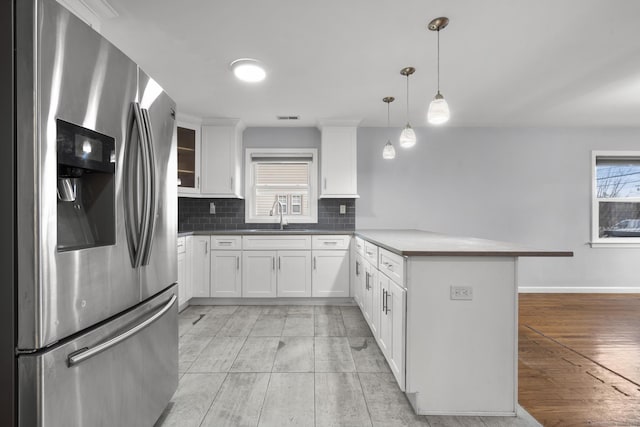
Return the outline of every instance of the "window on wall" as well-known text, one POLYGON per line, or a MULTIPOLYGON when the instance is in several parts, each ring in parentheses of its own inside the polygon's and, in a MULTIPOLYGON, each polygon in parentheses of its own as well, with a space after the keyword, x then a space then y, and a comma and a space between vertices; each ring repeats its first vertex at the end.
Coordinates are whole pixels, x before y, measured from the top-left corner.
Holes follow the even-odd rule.
POLYGON ((317 197, 316 186, 317 178, 316 149, 285 150, 281 149, 247 149, 245 158, 246 184, 245 222, 264 223, 279 222, 280 208, 287 222, 294 223, 317 223, 317 197))
POLYGON ((593 179, 592 232, 592 244, 608 246, 640 246, 640 152, 593 152, 592 157, 593 179))

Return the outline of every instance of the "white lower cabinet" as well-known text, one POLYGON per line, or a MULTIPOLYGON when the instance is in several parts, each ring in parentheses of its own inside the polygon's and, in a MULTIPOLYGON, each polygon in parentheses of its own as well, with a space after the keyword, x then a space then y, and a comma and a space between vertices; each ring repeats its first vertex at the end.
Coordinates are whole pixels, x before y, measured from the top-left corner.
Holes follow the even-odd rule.
POLYGON ((311 256, 310 251, 293 251, 243 251, 243 274, 242 297, 311 297, 311 256))
POLYGON ((211 264, 210 297, 242 297, 241 286, 242 283, 241 278, 241 261, 242 251, 231 251, 215 250, 211 252, 211 264))
POLYGON ((357 253, 353 256, 354 262, 353 260, 352 278, 353 282, 352 291, 354 295, 354 299, 362 311, 364 302, 364 270, 363 259, 361 255, 357 253))
POLYGON ((374 276, 375 269, 367 262, 363 262, 363 271, 364 277, 362 281, 363 306, 362 309, 363 315, 365 319, 372 329, 373 331, 372 323, 373 315, 372 317, 373 303, 373 284, 375 280, 375 274, 374 276))
POLYGON ((310 297, 312 293, 311 290, 312 285, 311 270, 311 253, 308 251, 277 251, 277 291, 276 293, 278 297, 310 297))
POLYGON ((391 323, 390 332, 391 330, 390 348, 387 353, 387 359, 401 390, 405 391, 405 362, 406 340, 406 299, 407 291, 391 280, 387 295, 391 294, 386 303, 387 309, 385 318, 391 323))
POLYGON ((379 315, 379 333, 377 339, 380 349, 387 358, 392 347, 392 317, 389 309, 387 306, 391 297, 390 288, 390 279, 383 274, 378 274, 378 288, 380 292, 380 301, 377 306, 379 315))
POLYGON ((276 289, 277 278, 276 273, 276 251, 243 251, 242 282, 242 297, 275 297, 277 292, 276 289))
POLYGON ((191 299, 192 295, 190 279, 190 269, 187 268, 187 263, 189 259, 186 249, 186 237, 178 237, 177 254, 178 285, 179 291, 179 306, 183 305, 191 299))
POLYGON ((349 297, 350 293, 349 272, 349 251, 345 250, 319 250, 312 252, 313 261, 312 280, 313 291, 312 294, 315 297, 349 297))
POLYGON ((190 268, 191 276, 192 297, 210 297, 210 236, 187 236, 187 251, 191 259, 187 266, 190 268))
POLYGON ((395 377, 400 389, 404 391, 406 386, 405 373, 406 327, 406 289, 394 281, 394 277, 404 280, 405 261, 403 257, 377 247, 369 242, 359 245, 369 250, 360 250, 356 247, 356 259, 355 268, 361 269, 361 274, 356 274, 352 276, 355 281, 354 288, 360 293, 361 311, 371 330, 395 377), (378 252, 382 254, 380 268, 376 265, 378 252), (388 274, 393 275, 391 279, 388 274))

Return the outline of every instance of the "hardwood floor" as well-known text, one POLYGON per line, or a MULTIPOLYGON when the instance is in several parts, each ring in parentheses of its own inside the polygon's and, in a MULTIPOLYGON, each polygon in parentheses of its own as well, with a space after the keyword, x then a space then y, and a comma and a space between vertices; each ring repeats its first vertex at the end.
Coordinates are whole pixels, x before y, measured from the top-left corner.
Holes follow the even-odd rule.
POLYGON ((640 426, 640 294, 520 294, 519 313, 519 404, 545 426, 640 426))

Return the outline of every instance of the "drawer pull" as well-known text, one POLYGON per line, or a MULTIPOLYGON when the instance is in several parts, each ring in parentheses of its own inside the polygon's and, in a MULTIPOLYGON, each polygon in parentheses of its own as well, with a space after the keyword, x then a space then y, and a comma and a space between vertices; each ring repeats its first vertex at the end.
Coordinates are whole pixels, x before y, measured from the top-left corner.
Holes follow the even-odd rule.
POLYGON ((232 245, 233 242, 231 241, 219 241, 219 245, 224 246, 228 246, 232 245))

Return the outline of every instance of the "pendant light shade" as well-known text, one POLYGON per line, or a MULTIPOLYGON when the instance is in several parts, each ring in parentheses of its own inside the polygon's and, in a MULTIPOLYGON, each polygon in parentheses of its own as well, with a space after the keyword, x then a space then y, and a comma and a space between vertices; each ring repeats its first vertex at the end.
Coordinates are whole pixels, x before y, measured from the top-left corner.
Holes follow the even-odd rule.
POLYGON ((413 147, 416 143, 417 138, 415 132, 411 127, 408 122, 406 126, 403 130, 400 136, 399 142, 401 147, 406 148, 413 147))
POLYGON ((449 19, 445 17, 441 17, 433 20, 429 23, 428 28, 429 30, 437 32, 437 91, 436 95, 430 104, 427 115, 427 119, 429 123, 437 125, 442 124, 448 121, 450 117, 450 113, 448 105, 444 97, 440 92, 440 51, 439 36, 440 30, 444 29, 449 24, 449 19))
POLYGON ((447 102, 442 95, 438 92, 433 101, 430 103, 428 111, 428 119, 429 123, 434 124, 440 124, 444 123, 448 121, 450 117, 450 113, 449 108, 447 102))
POLYGON ((415 132, 412 128, 409 121, 409 76, 415 72, 415 67, 404 67, 400 72, 401 75, 406 76, 407 80, 407 87, 406 98, 407 106, 406 110, 407 118, 407 123, 400 136, 399 143, 401 147, 405 148, 409 148, 414 146, 417 140, 415 132))
MULTIPOLYGON (((383 159, 388 160, 393 160, 396 156, 396 151, 389 138, 383 149, 383 154, 382 152, 383 159)), ((387 105, 387 132, 390 125, 390 103, 396 99, 393 97, 386 97, 382 99, 387 105)))
POLYGON ((396 153, 395 149, 390 140, 388 140, 383 149, 383 159, 387 160, 391 160, 395 158, 396 157, 396 153))

